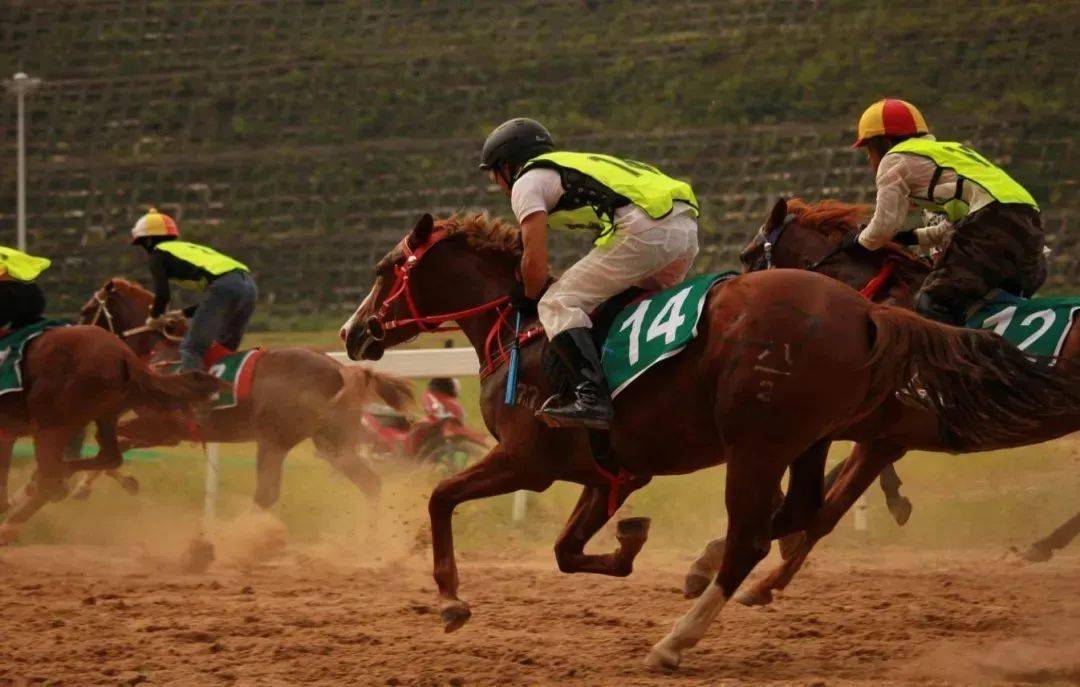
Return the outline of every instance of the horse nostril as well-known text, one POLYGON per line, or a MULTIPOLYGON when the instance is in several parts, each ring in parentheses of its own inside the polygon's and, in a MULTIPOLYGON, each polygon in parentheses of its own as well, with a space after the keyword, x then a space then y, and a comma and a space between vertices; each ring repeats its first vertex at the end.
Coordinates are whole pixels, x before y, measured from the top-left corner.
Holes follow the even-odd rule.
POLYGON ((374 341, 382 341, 385 337, 385 329, 381 321, 377 317, 373 316, 367 320, 367 333, 374 341))

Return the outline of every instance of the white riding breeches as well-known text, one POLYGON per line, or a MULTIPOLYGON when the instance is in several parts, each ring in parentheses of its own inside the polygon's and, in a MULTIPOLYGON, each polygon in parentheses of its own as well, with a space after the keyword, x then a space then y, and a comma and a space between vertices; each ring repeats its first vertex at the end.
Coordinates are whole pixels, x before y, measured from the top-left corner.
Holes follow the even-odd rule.
POLYGON ((569 329, 592 326, 589 313, 608 299, 633 286, 654 290, 674 286, 685 278, 698 252, 698 227, 696 218, 688 211, 659 220, 653 220, 647 217, 621 225, 610 243, 595 247, 548 288, 538 304, 539 318, 549 338, 569 329))

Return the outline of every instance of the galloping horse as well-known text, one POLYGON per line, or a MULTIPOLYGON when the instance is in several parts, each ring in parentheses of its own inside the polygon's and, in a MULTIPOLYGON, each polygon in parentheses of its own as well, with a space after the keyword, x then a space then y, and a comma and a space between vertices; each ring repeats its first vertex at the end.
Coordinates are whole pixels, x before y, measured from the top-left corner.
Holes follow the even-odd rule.
MULTIPOLYGON (((740 255, 745 269, 812 267, 814 271, 862 290, 872 300, 912 308, 912 298, 931 268, 896 245, 874 252, 833 252, 842 235, 857 228, 869 208, 829 200, 811 206, 797 199, 777 202, 763 226, 740 255)), ((1046 441, 1080 429, 1080 417, 1074 413, 1035 415, 1023 430, 1018 429, 1012 441, 957 444, 935 430, 932 417, 925 410, 897 399, 888 401, 881 425, 861 428, 862 439, 840 469, 838 479, 828 493, 824 506, 810 523, 796 552, 774 571, 736 596, 739 601, 751 606, 771 603, 773 590, 783 589, 799 570, 816 541, 830 532, 880 472, 912 449, 958 453, 1026 445, 1046 441)), ((1063 362, 1074 360, 1080 353, 1080 331, 1074 327, 1060 351, 1063 362)), ((1068 534, 1075 535, 1080 517, 1063 526, 1058 536, 1048 538, 1042 548, 1059 548, 1068 543, 1068 534)), ((689 595, 703 588, 700 564, 694 581, 687 580, 689 595)), ((1072 374, 1077 365, 1058 364, 1063 378, 1072 374)), ((1042 553, 1049 559, 1049 550, 1032 552, 1031 557, 1042 553)), ((700 560, 716 558, 705 554, 700 560)), ((717 540, 705 548, 717 547, 717 540)))
MULTIPOLYGON (((250 397, 233 408, 215 410, 196 428, 186 417, 172 413, 140 417, 120 423, 119 432, 126 447, 175 445, 185 440, 257 443, 255 504, 268 509, 279 499, 283 459, 292 448, 306 438, 313 438, 318 453, 373 500, 379 496, 380 479, 358 451, 362 409, 374 395, 401 410, 412 401, 412 388, 408 381, 359 367, 347 367, 321 353, 301 348, 285 348, 266 352, 256 361, 250 397)), ((187 324, 179 322, 172 334, 143 326, 153 295, 137 284, 116 277, 106 282, 84 305, 81 319, 119 335, 138 356, 157 362, 176 359, 178 335, 187 324)))
MULTIPOLYGON (((73 471, 117 468, 123 460, 117 437, 117 424, 120 414, 134 408, 186 408, 193 402, 205 400, 218 389, 217 380, 202 372, 172 376, 155 373, 117 338, 95 327, 73 326, 48 330, 28 343, 21 365, 25 389, 0 396, 0 434, 12 440, 21 435, 33 435, 36 465, 35 476, 0 527, 0 544, 11 542, 20 526, 49 500, 63 497, 65 480, 73 471), (95 423, 99 452, 95 458, 73 463, 63 461, 64 446, 89 423, 95 423)), ((0 478, 5 494, 10 455, 9 443, 3 450, 3 473, 0 478)))
POLYGON ((553 387, 542 369, 543 346, 527 344, 540 338, 522 335, 517 405, 504 405, 506 351, 511 348, 508 297, 522 253, 519 232, 482 214, 436 221, 426 214, 377 266, 372 290, 341 331, 352 359, 379 359, 385 350, 450 321, 459 325, 484 362, 481 402, 485 424, 499 442, 479 463, 441 482, 429 497, 434 565, 445 631, 457 630, 472 614, 458 595, 459 579, 453 551, 452 512, 462 502, 523 489, 545 491, 556 479, 583 484, 582 495, 554 548, 562 571, 627 576, 647 536, 648 519, 623 520, 618 529, 619 549, 607 555, 586 555, 584 547, 631 492, 658 475, 683 474, 727 462, 728 543, 717 580, 649 654, 649 665, 677 667, 683 650, 697 644, 718 612, 769 549, 771 537, 803 529, 820 505, 824 460, 831 440, 851 436, 849 428, 878 419, 876 409, 900 389, 927 404, 957 442, 972 443, 984 432, 1003 442, 1050 407, 1080 412, 1080 394, 1072 383, 1031 363, 1019 351, 989 333, 946 327, 902 310, 873 304, 834 280, 801 270, 773 270, 714 284, 698 325, 698 334, 683 351, 648 370, 618 396, 610 443, 624 474, 615 481, 597 471, 585 430, 548 428, 533 415, 553 387), (790 468, 793 478, 779 511, 773 505, 782 475, 790 468), (919 395, 910 388, 915 379, 932 393, 919 395))

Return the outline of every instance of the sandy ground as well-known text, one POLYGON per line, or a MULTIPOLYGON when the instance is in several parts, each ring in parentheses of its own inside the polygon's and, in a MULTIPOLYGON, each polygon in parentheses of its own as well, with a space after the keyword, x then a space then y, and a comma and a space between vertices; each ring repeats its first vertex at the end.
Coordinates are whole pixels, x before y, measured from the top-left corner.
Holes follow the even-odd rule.
POLYGON ((474 619, 456 634, 443 634, 426 559, 414 554, 392 561, 347 562, 332 546, 291 548, 256 565, 245 555, 222 555, 209 573, 184 575, 170 559, 127 547, 25 546, 0 550, 0 684, 367 685, 682 685, 753 684, 829 685, 1041 683, 1080 684, 1080 557, 1072 554, 1035 567, 1003 559, 999 553, 916 553, 902 550, 824 551, 776 604, 761 610, 729 605, 712 631, 675 674, 650 673, 641 663, 647 649, 689 605, 679 594, 686 556, 646 550, 634 575, 625 580, 559 574, 549 553, 521 556, 477 554, 461 557, 462 596, 473 604, 474 619))

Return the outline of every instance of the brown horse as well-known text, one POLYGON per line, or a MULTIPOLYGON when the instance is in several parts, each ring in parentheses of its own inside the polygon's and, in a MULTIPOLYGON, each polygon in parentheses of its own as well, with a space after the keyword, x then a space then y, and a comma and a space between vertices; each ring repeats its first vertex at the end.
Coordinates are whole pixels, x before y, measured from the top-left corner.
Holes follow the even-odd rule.
POLYGON ((604 555, 584 554, 584 547, 630 493, 657 475, 683 474, 727 462, 728 545, 716 581, 650 654, 650 665, 677 666, 682 651, 698 642, 719 610, 768 550, 772 536, 802 529, 820 505, 825 451, 900 389, 930 405, 956 441, 974 442, 988 423, 999 440, 1047 409, 1080 410, 1080 396, 1073 384, 1032 364, 1019 351, 988 333, 962 330, 933 323, 899 309, 875 305, 834 280, 800 270, 775 270, 736 278, 713 286, 694 339, 683 352, 654 366, 618 396, 611 434, 612 450, 626 473, 615 484, 596 469, 585 430, 549 428, 533 416, 538 405, 553 389, 542 367, 542 345, 522 346, 517 406, 503 404, 507 370, 498 351, 507 349, 508 294, 522 253, 518 231, 482 215, 435 221, 427 214, 377 266, 372 291, 341 330, 350 358, 378 359, 384 350, 449 321, 458 323, 484 362, 481 399, 484 421, 499 443, 477 464, 437 485, 429 500, 435 573, 445 631, 457 630, 470 616, 469 606, 458 597, 458 573, 453 550, 452 512, 462 502, 523 489, 544 491, 557 479, 582 484, 582 495, 554 548, 560 570, 626 576, 647 537, 647 519, 620 522, 617 551, 604 555), (785 501, 777 512, 773 499, 788 468, 793 476, 785 501), (921 397, 909 388, 916 374, 920 385, 934 391, 921 397))
MULTIPOLYGON (((212 411, 196 429, 184 415, 164 413, 127 420, 119 425, 119 433, 126 447, 172 445, 188 440, 225 443, 255 441, 257 445, 255 504, 268 509, 279 499, 283 459, 292 448, 310 436, 319 454, 373 500, 379 496, 380 479, 358 450, 361 410, 374 395, 401 410, 412 402, 412 387, 408 381, 357 367, 347 367, 322 353, 300 348, 285 348, 266 352, 256 361, 250 399, 232 408, 212 411)), ((119 335, 137 355, 157 362, 177 359, 177 342, 186 324, 176 321, 171 331, 163 332, 142 326, 154 295, 137 284, 118 278, 109 280, 88 301, 82 311, 82 319, 119 335)))
MULTIPOLYGON (((853 432, 860 439, 851 456, 844 462, 820 512, 812 519, 795 554, 767 576, 736 596, 739 601, 752 606, 771 602, 773 590, 786 588, 817 541, 830 532, 879 473, 912 449, 957 453, 1035 444, 1080 429, 1080 417, 1074 413, 1048 414, 1027 426, 1006 442, 957 443, 937 432, 933 416, 920 407, 894 398, 853 432)), ((930 268, 929 264, 915 259, 897 244, 876 252, 838 253, 815 265, 830 253, 844 234, 859 227, 869 208, 827 200, 812 206, 797 200, 776 202, 764 225, 740 255, 746 271, 764 267, 766 237, 771 237, 770 256, 772 267, 813 267, 815 271, 864 291, 875 300, 911 309, 913 297, 930 268)), ((1080 332, 1074 328, 1063 347, 1059 367, 1064 378, 1077 366, 1065 365, 1080 354, 1080 332)), ((688 579, 688 594, 702 589, 701 575, 708 572, 702 560, 715 561, 718 540, 707 546, 692 580, 688 579)))
POLYGON ((49 330, 28 343, 22 366, 25 390, 0 396, 0 433, 8 439, 0 455, 3 459, 3 486, 6 494, 7 469, 10 464, 10 441, 16 436, 33 435, 37 473, 0 528, 0 543, 8 543, 15 535, 19 527, 49 500, 63 497, 67 477, 74 471, 117 468, 123 460, 117 438, 117 424, 121 413, 134 408, 188 408, 191 403, 206 399, 218 389, 217 381, 203 372, 164 376, 153 371, 117 338, 95 327, 73 326, 49 330), (91 422, 96 425, 99 453, 92 459, 71 463, 63 461, 64 449, 72 438, 91 422))

